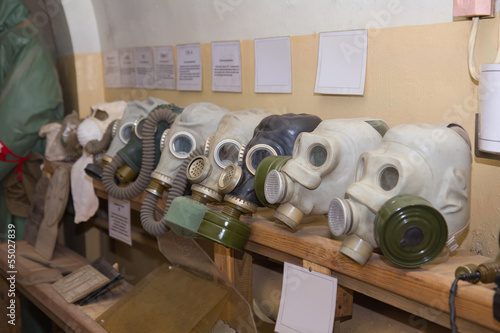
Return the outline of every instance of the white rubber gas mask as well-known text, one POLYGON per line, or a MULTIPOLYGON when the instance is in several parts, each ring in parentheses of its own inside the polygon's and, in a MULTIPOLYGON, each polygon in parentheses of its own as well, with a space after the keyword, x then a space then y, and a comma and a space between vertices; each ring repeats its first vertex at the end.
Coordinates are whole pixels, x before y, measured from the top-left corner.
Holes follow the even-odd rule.
POLYGON ((294 229, 302 219, 304 215, 315 214, 327 214, 332 195, 336 197, 343 197, 348 186, 354 182, 358 158, 363 152, 375 149, 380 143, 389 126, 383 120, 357 119, 331 119, 322 121, 312 133, 302 133, 298 136, 294 146, 293 157, 282 167, 281 171, 273 170, 267 175, 264 190, 266 200, 271 204, 279 204, 274 217, 294 229))
POLYGON ((227 114, 222 118, 214 135, 208 140, 208 157, 203 155, 195 157, 190 163, 187 169, 187 178, 192 184, 193 198, 204 203, 208 201, 213 202, 220 202, 223 198, 223 194, 219 192, 218 185, 220 175, 226 166, 234 163, 238 163, 240 148, 252 138, 255 127, 259 124, 262 119, 272 114, 272 112, 252 108, 240 111, 234 111, 227 114))
POLYGON ((116 101, 109 103, 99 103, 91 106, 89 116, 79 124, 77 134, 80 144, 85 143, 91 140, 100 140, 108 125, 115 120, 122 118, 125 109, 127 105, 127 103, 123 101, 116 101))
POLYGON ((116 124, 115 128, 113 130, 113 139, 107 151, 103 157, 103 161, 105 164, 111 162, 112 159, 120 149, 124 147, 129 140, 131 136, 134 125, 138 119, 145 118, 153 110, 160 105, 169 104, 168 102, 154 97, 150 97, 144 101, 134 101, 127 104, 122 117, 116 124))
POLYGON ((435 125, 423 124, 400 125, 389 130, 385 135, 379 147, 372 151, 363 153, 358 162, 356 180, 346 191, 346 199, 339 197, 331 201, 328 218, 331 232, 334 236, 349 235, 343 241, 340 251, 363 266, 375 248, 379 247, 384 255, 395 264, 405 267, 417 267, 429 262, 440 254, 447 244, 449 251, 457 247, 455 235, 465 229, 469 222, 470 204, 471 153, 470 144, 466 131, 456 124, 440 123, 435 125))
POLYGON ((193 150, 200 146, 206 146, 209 136, 214 134, 220 121, 229 110, 215 105, 211 103, 195 103, 186 107, 162 139, 163 145, 160 161, 151 176, 152 181, 147 191, 160 196, 164 188, 172 186, 175 177, 180 166, 193 150))
MULTIPOLYGON (((92 163, 92 156, 83 150, 81 157, 73 164, 71 171, 71 182, 73 202, 75 211, 75 222, 78 223, 87 220, 94 215, 97 210, 99 205, 97 196, 95 195, 92 180, 89 176, 87 176, 84 170, 86 166, 92 163)), ((100 103, 91 107, 90 115, 78 125, 77 132, 78 142, 84 147, 90 140, 100 140, 109 124, 113 121, 122 117, 124 110, 127 105, 123 100, 110 103, 100 103)))

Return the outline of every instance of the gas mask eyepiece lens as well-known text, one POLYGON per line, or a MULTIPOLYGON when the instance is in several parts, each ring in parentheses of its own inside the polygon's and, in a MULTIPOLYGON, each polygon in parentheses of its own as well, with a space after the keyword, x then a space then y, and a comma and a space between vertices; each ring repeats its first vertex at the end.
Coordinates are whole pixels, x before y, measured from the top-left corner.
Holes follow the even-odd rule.
POLYGON ((121 141, 125 144, 130 140, 132 131, 134 126, 134 124, 133 123, 129 123, 122 126, 119 132, 119 137, 121 141))
POLYGON ((169 146, 172 153, 176 157, 180 159, 184 159, 188 157, 192 150, 194 150, 196 141, 194 137, 190 133, 186 132, 179 132, 171 138, 169 146))
POLYGON ((320 143, 309 148, 309 160, 310 164, 314 167, 319 167, 323 165, 326 162, 328 154, 326 148, 322 145, 320 143))
POLYGON ((398 183, 399 177, 399 173, 396 167, 395 167, 391 165, 387 165, 380 171, 379 176, 379 185, 383 190, 388 191, 389 191, 395 188, 398 183))
POLYGON ((217 165, 223 169, 230 164, 237 163, 238 159, 239 153, 241 146, 237 141, 231 139, 227 139, 222 141, 216 146, 214 154, 214 158, 217 165))
POLYGON ((279 156, 275 149, 268 145, 264 144, 257 144, 250 149, 247 154, 245 160, 246 165, 251 174, 255 175, 255 172, 258 166, 263 159, 269 156, 279 156))

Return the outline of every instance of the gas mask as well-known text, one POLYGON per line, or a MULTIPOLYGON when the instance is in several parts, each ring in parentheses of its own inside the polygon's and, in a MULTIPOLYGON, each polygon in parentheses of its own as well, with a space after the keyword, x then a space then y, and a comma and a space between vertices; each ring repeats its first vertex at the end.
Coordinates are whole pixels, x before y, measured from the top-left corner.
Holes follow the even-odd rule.
POLYGON ((470 205, 471 153, 469 138, 465 130, 457 124, 449 123, 440 123, 435 125, 423 124, 400 125, 388 130, 378 148, 362 154, 358 162, 355 182, 347 189, 345 197, 333 199, 329 207, 328 220, 331 232, 335 236, 348 235, 343 241, 339 251, 362 265, 368 260, 374 248, 380 248, 381 252, 394 264, 404 267, 416 267, 426 264, 438 256, 446 246, 451 251, 457 247, 455 236, 467 227, 469 221, 470 205))
POLYGON ((208 137, 214 134, 221 119, 229 110, 217 106, 211 103, 195 103, 186 107, 162 139, 162 151, 160 160, 156 168, 151 175, 151 181, 146 190, 156 196, 161 197, 165 188, 171 187, 180 165, 196 147, 206 145, 208 137))
POLYGON ((274 216, 294 230, 305 214, 327 214, 331 196, 342 197, 347 189, 355 180, 356 164, 361 153, 375 149, 380 143, 389 126, 382 120, 359 119, 330 119, 322 121, 312 133, 300 133, 295 143, 292 159, 287 162, 279 171, 275 169, 268 173, 265 181, 264 190, 265 199, 270 204, 280 204, 274 216))
POLYGON ((208 202, 220 202, 223 198, 218 188, 218 182, 220 175, 226 166, 230 164, 237 163, 241 147, 251 139, 255 128, 260 122, 264 118, 272 114, 271 112, 253 108, 240 111, 234 111, 227 114, 222 118, 214 135, 209 139, 208 156, 202 155, 195 157, 188 166, 187 171, 187 178, 192 184, 192 199, 204 204, 208 202))
POLYGON ((89 115, 86 119, 82 121, 78 127, 79 129, 77 133, 79 143, 85 142, 86 143, 92 140, 100 140, 107 127, 115 120, 122 118, 125 109, 127 105, 127 103, 123 101, 116 101, 109 103, 101 103, 91 106, 89 115))
POLYGON ((236 250, 242 250, 249 235, 249 228, 237 219, 242 214, 254 213, 258 206, 262 206, 256 195, 254 187, 254 174, 260 162, 267 156, 282 156, 291 155, 296 138, 300 133, 313 131, 321 121, 319 117, 307 114, 285 114, 281 115, 272 115, 263 119, 255 129, 253 137, 240 151, 240 159, 241 167, 237 164, 230 164, 223 170, 218 183, 219 191, 226 194, 224 198, 225 206, 222 212, 207 211, 198 230, 198 234, 236 250))
MULTIPOLYGON (((85 174, 85 167, 92 162, 92 156, 84 150, 81 157, 73 164, 71 171, 71 182, 73 202, 75 211, 75 222, 78 223, 87 220, 94 215, 98 208, 98 199, 95 194, 92 179, 85 174)), ((93 106, 91 108, 89 117, 82 121, 78 126, 77 131, 78 142, 84 147, 90 140, 100 140, 107 127, 114 121, 121 118, 127 104, 123 100, 110 103, 100 103, 93 106)))
MULTIPOLYGON (((139 117, 135 122, 132 128, 130 139, 123 148, 118 151, 117 155, 121 157, 125 164, 116 172, 116 179, 122 184, 126 184, 133 180, 140 171, 142 163, 143 149, 142 151, 143 128, 146 118, 139 117)), ((157 128, 155 134, 155 160, 154 165, 156 166, 159 161, 161 153, 161 141, 170 127, 168 123, 164 121, 157 122, 157 128)), ((183 109, 175 105, 171 104, 167 107, 177 115, 181 114, 183 109)))
POLYGON ((113 128, 113 138, 107 151, 102 157, 102 162, 100 166, 94 165, 88 165, 85 171, 91 177, 101 182, 102 174, 102 170, 107 164, 111 162, 113 158, 119 150, 125 146, 130 139, 132 135, 134 125, 137 119, 145 117, 154 109, 158 106, 164 104, 168 104, 168 102, 150 96, 146 101, 134 101, 127 104, 122 117, 118 122, 116 122, 113 128))

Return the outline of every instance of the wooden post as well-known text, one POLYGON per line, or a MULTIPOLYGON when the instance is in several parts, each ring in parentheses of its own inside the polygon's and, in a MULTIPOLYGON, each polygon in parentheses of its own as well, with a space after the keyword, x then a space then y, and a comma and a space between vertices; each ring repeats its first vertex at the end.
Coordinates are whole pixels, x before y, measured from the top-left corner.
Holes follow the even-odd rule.
POLYGON ((225 274, 228 279, 236 288, 249 304, 252 304, 252 256, 246 252, 235 252, 235 251, 217 243, 214 243, 214 261, 221 271, 225 274))
MULTIPOLYGON (((335 317, 336 319, 348 317, 352 316, 353 302, 353 291, 347 288, 337 285, 337 293, 336 306, 335 317)), ((306 260, 303 260, 303 267, 308 268, 313 271, 321 273, 327 275, 331 276, 331 270, 325 267, 316 264, 306 260)))

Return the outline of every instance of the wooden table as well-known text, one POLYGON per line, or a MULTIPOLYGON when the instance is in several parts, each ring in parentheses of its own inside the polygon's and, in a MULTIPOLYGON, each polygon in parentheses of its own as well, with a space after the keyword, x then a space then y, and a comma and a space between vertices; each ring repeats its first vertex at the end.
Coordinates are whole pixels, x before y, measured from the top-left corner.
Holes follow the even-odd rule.
MULTIPOLYGON (((39 308, 54 322, 66 332, 107 332, 94 320, 109 308, 130 289, 130 285, 123 280, 118 287, 109 292, 103 297, 97 301, 84 306, 79 306, 67 303, 52 287, 50 283, 43 283, 32 285, 26 285, 22 283, 23 279, 28 278, 31 274, 51 270, 51 269, 25 258, 20 254, 25 254, 38 257, 33 247, 25 241, 16 241, 15 246, 15 282, 16 290, 20 292, 39 308)), ((57 244, 51 263, 72 271, 90 263, 86 259, 62 245, 57 244)), ((12 275, 8 265, 8 244, 3 242, 0 246, 0 273, 2 277, 2 302, 1 306, 3 311, 10 302, 8 295, 9 284, 5 285, 6 278, 12 275)), ((16 328, 11 325, 0 327, 1 332, 16 332, 20 325, 20 306, 16 301, 16 328)), ((0 322, 4 323, 4 316, 0 322)))

